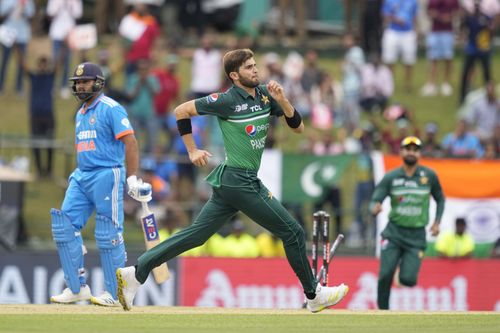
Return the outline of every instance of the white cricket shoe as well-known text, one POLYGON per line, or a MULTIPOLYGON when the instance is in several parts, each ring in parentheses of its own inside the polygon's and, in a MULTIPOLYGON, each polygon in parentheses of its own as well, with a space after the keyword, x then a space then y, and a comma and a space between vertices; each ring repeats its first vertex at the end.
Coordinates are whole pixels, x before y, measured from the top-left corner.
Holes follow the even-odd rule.
POLYGON ((122 268, 118 268, 116 271, 116 275, 118 284, 118 288, 117 292, 119 301, 122 306, 124 310, 128 311, 132 308, 133 300, 141 284, 135 277, 135 267, 133 266, 122 268))
POLYGON ((65 288, 61 294, 54 296, 50 297, 50 302, 54 303, 65 304, 70 304, 82 301, 87 301, 92 298, 91 290, 88 285, 82 285, 78 294, 74 294, 69 288, 65 288))
POLYGON ((113 298, 111 294, 109 292, 105 291, 103 294, 97 297, 92 296, 90 299, 90 302, 95 305, 107 307, 119 307, 120 305, 119 301, 114 299, 113 298))
POLYGON ((316 290, 316 297, 313 299, 307 299, 307 307, 312 313, 318 312, 324 309, 334 305, 340 302, 347 294, 349 290, 348 286, 342 283, 338 286, 330 287, 322 287, 319 283, 316 290))

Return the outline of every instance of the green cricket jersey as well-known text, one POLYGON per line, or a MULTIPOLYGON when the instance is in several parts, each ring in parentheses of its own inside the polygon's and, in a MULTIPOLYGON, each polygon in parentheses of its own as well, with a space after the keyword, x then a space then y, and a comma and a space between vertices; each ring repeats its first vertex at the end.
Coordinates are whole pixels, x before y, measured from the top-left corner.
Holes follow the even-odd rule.
POLYGON ((376 187, 372 199, 372 203, 381 202, 389 195, 391 202, 391 210, 389 216, 389 221, 403 227, 417 228, 424 227, 428 224, 429 214, 430 195, 432 195, 437 204, 436 215, 436 220, 440 221, 444 208, 445 199, 437 176, 433 170, 423 166, 418 166, 412 177, 408 177, 402 167, 396 169, 387 173, 376 187))
POLYGON ((256 94, 255 98, 239 87, 234 85, 224 93, 215 93, 195 100, 196 111, 201 115, 216 115, 222 132, 224 142, 226 157, 225 161, 212 172, 207 178, 208 182, 214 186, 219 186, 217 179, 225 166, 256 171, 259 169, 269 127, 271 116, 282 116, 283 112, 279 105, 270 95, 265 85, 259 85, 256 89, 256 94))

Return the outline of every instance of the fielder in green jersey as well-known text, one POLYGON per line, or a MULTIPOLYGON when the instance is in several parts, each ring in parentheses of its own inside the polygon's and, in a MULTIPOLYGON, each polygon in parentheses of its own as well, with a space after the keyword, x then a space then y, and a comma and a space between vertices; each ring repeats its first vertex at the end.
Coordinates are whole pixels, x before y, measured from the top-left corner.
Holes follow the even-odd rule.
POLYGON ((437 204, 436 216, 431 228, 431 234, 436 237, 439 232, 439 224, 444 208, 445 199, 436 173, 431 169, 418 164, 422 144, 420 139, 412 136, 404 139, 401 143, 400 154, 403 160, 403 166, 387 173, 376 187, 372 197, 372 214, 377 215, 381 210, 381 204, 386 197, 390 195, 391 207, 389 222, 381 234, 382 238, 377 300, 379 309, 389 309, 390 290, 395 272, 399 264, 399 284, 411 287, 416 285, 421 262, 426 246, 426 233, 425 228, 429 220, 429 207, 431 194, 437 204))
POLYGON ((225 146, 226 159, 208 175, 207 180, 213 187, 213 193, 191 226, 177 233, 139 257, 137 265, 117 270, 119 300, 125 310, 130 310, 136 292, 140 285, 145 282, 152 269, 186 251, 203 244, 233 216, 240 211, 282 240, 288 261, 301 283, 307 299, 307 306, 310 311, 317 312, 339 302, 348 293, 348 287, 344 284, 334 287, 323 287, 315 280, 306 252, 304 230, 265 186, 257 176, 261 161, 271 117, 282 117, 286 125, 298 134, 304 131, 304 125, 300 115, 289 102, 280 84, 272 80, 266 85, 260 85, 257 67, 252 52, 248 49, 241 49, 227 52, 223 59, 224 71, 234 85, 225 93, 216 93, 182 104, 175 109, 178 128, 188 152, 190 160, 195 166, 202 167, 206 166, 211 155, 208 151, 198 148, 191 133, 191 117, 202 115, 216 116, 222 132, 225 146))

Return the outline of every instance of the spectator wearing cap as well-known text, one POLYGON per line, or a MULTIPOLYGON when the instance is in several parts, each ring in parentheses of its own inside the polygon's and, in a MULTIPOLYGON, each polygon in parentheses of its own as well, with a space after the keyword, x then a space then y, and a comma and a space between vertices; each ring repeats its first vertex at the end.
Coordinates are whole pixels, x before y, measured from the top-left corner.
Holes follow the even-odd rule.
POLYGON ((444 154, 443 149, 441 145, 437 140, 438 126, 435 122, 429 122, 425 124, 425 131, 423 141, 423 145, 421 153, 425 157, 434 157, 432 158, 442 157, 444 154))
POLYGON ((448 133, 445 137, 443 141, 443 147, 445 154, 449 157, 464 158, 480 158, 484 155, 484 150, 482 146, 478 137, 469 131, 467 123, 464 119, 460 119, 457 123, 456 127, 454 132, 448 133))
POLYGON ((466 220, 463 218, 457 218, 455 221, 455 231, 448 231, 441 234, 436 241, 435 248, 441 257, 458 259, 470 257, 475 247, 474 240, 471 235, 466 232, 466 220))

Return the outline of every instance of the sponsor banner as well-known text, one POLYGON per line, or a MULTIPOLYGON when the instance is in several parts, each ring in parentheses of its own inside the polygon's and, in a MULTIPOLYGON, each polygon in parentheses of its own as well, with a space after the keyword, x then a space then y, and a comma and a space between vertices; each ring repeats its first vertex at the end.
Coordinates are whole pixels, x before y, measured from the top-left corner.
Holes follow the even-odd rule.
POLYGON ((179 305, 188 306, 199 306, 237 308, 300 308, 304 300, 304 295, 300 284, 285 258, 253 259, 215 258, 184 257, 180 266, 180 276, 179 305))
MULTIPOLYGON (((301 308, 305 297, 299 282, 285 259, 241 259, 219 258, 193 258, 187 257, 182 259, 180 275, 179 305, 238 308, 301 308)), ((390 304, 391 310, 417 311, 421 310, 438 311, 500 311, 500 288, 497 282, 500 260, 463 260, 425 259, 419 275, 418 285, 412 288, 392 287, 390 304)), ((373 258, 335 258, 330 268, 330 284, 337 285, 342 282, 349 285, 350 291, 345 300, 334 307, 338 309, 365 310, 377 308, 377 286, 379 262, 373 258)))
MULTIPOLYGON (((64 273, 60 267, 58 253, 54 252, 31 252, 1 253, 0 258, 0 304, 48 304, 50 296, 59 294, 66 286, 64 280, 64 273)), ((151 274, 143 287, 141 287, 133 303, 138 306, 151 305, 173 306, 176 302, 177 259, 169 261, 170 279, 161 285, 156 284, 151 274)), ((93 295, 100 295, 104 289, 104 281, 98 252, 93 251, 85 255, 85 265, 87 280, 93 295)), ((129 263, 135 263, 140 253, 127 253, 129 263)))

